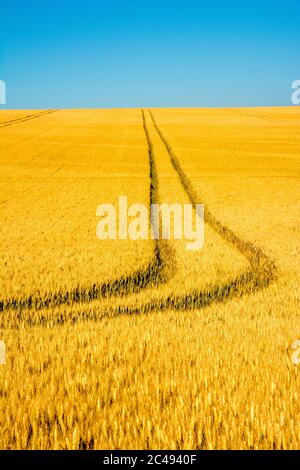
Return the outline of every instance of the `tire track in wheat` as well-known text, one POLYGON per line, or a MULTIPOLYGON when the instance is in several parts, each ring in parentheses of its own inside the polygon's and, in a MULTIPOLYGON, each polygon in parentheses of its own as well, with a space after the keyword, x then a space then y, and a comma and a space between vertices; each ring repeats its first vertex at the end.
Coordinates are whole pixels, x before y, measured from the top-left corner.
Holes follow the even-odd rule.
MULTIPOLYGON (((129 294, 136 293, 147 287, 154 287, 169 280, 174 274, 176 270, 176 263, 174 251, 168 240, 153 240, 154 246, 154 251, 151 262, 126 276, 122 276, 118 279, 98 284, 95 283, 91 286, 87 288, 79 286, 77 288, 62 292, 50 293, 46 296, 33 294, 29 295, 24 298, 13 298, 6 300, 0 300, 0 312, 6 310, 17 310, 30 309, 41 310, 47 308, 82 302, 90 302, 96 299, 114 296, 124 296, 129 294)), ((154 157, 152 141, 151 141, 146 124, 144 111, 142 111, 142 121, 146 139, 149 163, 150 184, 149 193, 150 204, 159 204, 159 199, 158 176, 154 157)))
POLYGON ((271 114, 265 114, 267 113, 262 114, 261 113, 257 114, 252 114, 251 116, 257 119, 264 120, 262 121, 270 122, 274 124, 281 125, 286 125, 290 126, 292 125, 296 127, 300 127, 299 126, 298 122, 294 123, 290 120, 284 119, 284 116, 283 118, 277 117, 271 114))
POLYGON ((42 112, 29 115, 19 118, 14 119, 9 121, 0 122, 0 128, 7 127, 16 124, 24 122, 43 116, 53 113, 58 111, 58 109, 53 109, 45 111, 42 112))

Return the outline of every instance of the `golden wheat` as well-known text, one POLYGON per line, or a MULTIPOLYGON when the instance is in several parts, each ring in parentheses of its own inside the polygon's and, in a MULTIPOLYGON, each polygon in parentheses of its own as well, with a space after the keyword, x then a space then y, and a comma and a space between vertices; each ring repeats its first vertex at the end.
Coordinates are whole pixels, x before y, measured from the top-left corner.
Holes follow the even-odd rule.
MULTIPOLYGON (((6 365, 0 367, 0 449, 135 449, 296 449, 300 447, 299 368, 290 361, 291 343, 300 336, 299 303, 299 180, 300 114, 297 109, 274 109, 204 110, 152 110, 154 120, 145 112, 146 136, 141 110, 61 111, 19 121, 0 129, 1 167, 5 180, 1 192, 2 238, 1 299, 17 302, 1 312, 0 339, 6 343, 6 365), (95 208, 101 202, 115 202, 119 194, 126 194, 132 202, 150 203, 151 157, 155 163, 157 191, 162 201, 186 203, 196 197, 208 208, 204 248, 199 252, 185 252, 183 240, 171 240, 162 258, 174 258, 168 276, 119 297, 71 298, 66 304, 18 307, 18 302, 31 295, 45 296, 129 276, 136 270, 147 269, 156 253, 152 241, 129 241, 99 242, 95 235, 95 208), (207 296, 202 306, 198 299, 203 293, 207 296)), ((0 122, 8 122, 23 116, 4 111, 0 117, 0 122)))

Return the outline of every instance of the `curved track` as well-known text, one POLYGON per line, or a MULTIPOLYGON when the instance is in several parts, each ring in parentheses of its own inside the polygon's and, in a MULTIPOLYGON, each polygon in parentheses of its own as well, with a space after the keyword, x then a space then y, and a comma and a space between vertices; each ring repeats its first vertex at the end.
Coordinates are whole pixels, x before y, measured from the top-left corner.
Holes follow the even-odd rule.
MULTIPOLYGON (((161 240, 156 242, 154 260, 146 270, 139 271, 125 278, 100 286, 94 285, 90 291, 77 289, 60 295, 55 294, 50 298, 45 299, 41 298, 36 300, 28 299, 24 302, 13 300, 8 304, 2 304, 2 310, 17 310, 14 314, 14 319, 18 322, 24 322, 29 325, 43 324, 47 323, 56 324, 61 324, 67 321, 75 322, 85 320, 98 320, 104 317, 125 314, 139 314, 168 309, 181 310, 205 307, 215 302, 222 302, 231 298, 253 293, 259 289, 267 287, 276 277, 276 267, 274 261, 267 256, 261 249, 250 242, 242 239, 232 230, 217 219, 205 204, 205 223, 209 224, 219 235, 243 255, 249 261, 249 268, 243 273, 224 283, 219 283, 206 289, 199 289, 196 285, 193 290, 182 295, 162 297, 157 300, 147 302, 135 307, 126 306, 112 307, 96 310, 92 307, 84 306, 81 312, 66 311, 56 317, 46 310, 36 314, 27 307, 34 307, 38 309, 69 303, 88 301, 101 297, 114 294, 125 295, 129 293, 136 292, 145 287, 157 287, 160 283, 169 281, 176 269, 175 254, 170 245, 161 240), (28 310, 23 312, 24 307, 28 310)), ((194 189, 191 182, 182 167, 170 144, 155 120, 150 110, 149 115, 157 132, 169 155, 172 164, 178 175, 182 185, 194 207, 201 201, 200 197, 194 189)), ((150 203, 158 202, 158 180, 153 147, 144 111, 142 111, 143 125, 148 145, 150 173, 150 203)))

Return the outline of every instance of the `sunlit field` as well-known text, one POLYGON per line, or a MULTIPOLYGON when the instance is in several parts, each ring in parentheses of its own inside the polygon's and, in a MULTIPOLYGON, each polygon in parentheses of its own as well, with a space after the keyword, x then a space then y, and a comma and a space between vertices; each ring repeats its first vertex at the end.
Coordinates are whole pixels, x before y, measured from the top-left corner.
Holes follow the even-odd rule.
POLYGON ((300 108, 277 108, 197 109, 152 109, 0 111, 0 160, 2 180, 0 192, 1 227, 0 338, 6 345, 6 364, 0 366, 0 449, 300 449, 300 366, 291 361, 292 343, 300 337, 300 224, 300 108), (185 240, 99 240, 96 236, 97 206, 104 203, 117 204, 120 195, 128 196, 128 203, 153 203, 205 204, 205 243, 200 251, 186 251, 185 240))

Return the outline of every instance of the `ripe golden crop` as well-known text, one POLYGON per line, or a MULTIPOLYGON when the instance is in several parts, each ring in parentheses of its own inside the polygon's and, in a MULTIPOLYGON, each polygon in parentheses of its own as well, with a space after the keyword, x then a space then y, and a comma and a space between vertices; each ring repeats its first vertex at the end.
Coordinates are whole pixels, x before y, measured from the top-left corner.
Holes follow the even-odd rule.
POLYGON ((6 364, 0 366, 0 448, 5 449, 146 449, 298 449, 300 444, 299 369, 290 359, 290 345, 300 336, 299 303, 299 195, 300 111, 295 108, 254 109, 156 109, 151 112, 138 110, 85 110, 38 112, 0 112, 1 169, 4 182, 1 188, 0 205, 2 218, 0 339, 6 342, 6 364), (199 252, 185 251, 185 240, 98 240, 95 233, 97 221, 95 211, 99 203, 116 203, 119 195, 127 195, 129 202, 205 203, 205 245, 199 252))

